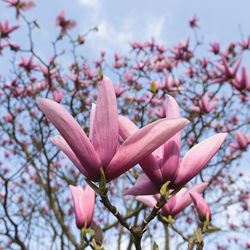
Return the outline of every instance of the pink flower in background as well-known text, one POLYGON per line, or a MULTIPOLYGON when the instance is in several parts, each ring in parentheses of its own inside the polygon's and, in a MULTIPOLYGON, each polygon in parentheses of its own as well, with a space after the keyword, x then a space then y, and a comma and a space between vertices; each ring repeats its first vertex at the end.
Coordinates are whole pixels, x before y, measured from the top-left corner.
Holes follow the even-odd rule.
POLYGON ((114 87, 116 96, 118 97, 122 96, 124 92, 130 89, 130 86, 129 86, 122 88, 119 86, 121 85, 120 82, 114 87))
POLYGON ((210 43, 211 49, 210 51, 214 53, 215 54, 219 54, 220 50, 220 43, 216 42, 212 43, 210 43))
POLYGON ((197 14, 194 15, 194 16, 189 19, 189 24, 191 28, 200 28, 200 26, 196 23, 200 20, 197 16, 197 14))
POLYGON ((19 28, 19 26, 15 26, 9 27, 9 23, 8 19, 6 19, 4 24, 3 25, 0 21, 0 38, 9 38, 9 34, 15 30, 19 28))
POLYGON ((243 134, 243 132, 239 131, 241 132, 236 132, 236 143, 230 143, 231 152, 233 153, 234 152, 238 150, 243 150, 247 148, 249 141, 250 141, 248 137, 243 134))
POLYGON ((211 211, 209 206, 201 195, 196 191, 190 190, 189 193, 192 200, 195 205, 196 209, 197 209, 199 217, 201 221, 206 221, 206 217, 208 213, 209 216, 209 221, 211 221, 212 216, 211 211))
POLYGON ((4 121, 7 122, 12 122, 13 120, 13 116, 9 113, 5 116, 3 116, 4 121))
POLYGON ((59 27, 61 27, 60 35, 63 36, 67 31, 72 29, 77 25, 76 21, 68 19, 66 19, 66 15, 64 10, 61 10, 58 15, 56 19, 56 25, 54 26, 59 27))
POLYGON ((33 70, 36 70, 38 66, 39 65, 34 64, 33 61, 33 57, 32 55, 28 61, 26 61, 26 60, 22 55, 21 58, 21 62, 17 64, 19 65, 19 66, 23 68, 29 73, 33 70))
POLYGON ((168 76, 168 72, 166 70, 165 75, 165 77, 163 89, 164 87, 168 92, 181 91, 185 90, 186 89, 180 88, 179 87, 179 82, 174 80, 171 76, 168 76))
POLYGON ((239 57, 239 58, 235 63, 235 65, 233 69, 232 69, 228 63, 226 58, 225 55, 222 55, 221 61, 222 59, 222 64, 217 64, 216 67, 220 72, 222 74, 215 79, 210 82, 213 83, 214 83, 226 81, 233 79, 236 77, 236 74, 239 68, 242 58, 243 57, 239 57))
POLYGON ((245 90, 250 91, 250 81, 248 79, 249 74, 248 73, 246 70, 246 69, 244 66, 242 67, 241 76, 237 75, 232 83, 232 84, 236 89, 240 91, 244 91, 245 90))
POLYGON ((35 8, 35 3, 33 1, 29 0, 19 1, 21 0, 4 0, 2 1, 6 2, 10 4, 6 7, 15 7, 16 9, 16 19, 18 19, 20 14, 20 10, 23 10, 24 11, 32 9, 34 6, 35 8))
POLYGON ((84 191, 81 186, 77 186, 77 187, 71 185, 69 186, 73 200, 76 222, 77 227, 80 229, 85 226, 85 223, 87 223, 87 228, 91 224, 94 212, 95 202, 95 193, 93 189, 87 185, 87 186, 84 191))
MULTIPOLYGON (((208 183, 202 183, 197 185, 196 185, 188 189, 187 188, 183 188, 173 197, 169 199, 165 205, 161 208, 159 212, 165 215, 167 215, 176 216, 188 206, 190 205, 192 201, 190 197, 189 192, 197 192, 202 193, 205 189, 207 187, 208 183)), ((147 196, 149 195, 143 196, 136 196, 136 200, 138 200, 153 208, 156 204, 157 202, 160 198, 160 194, 157 194, 153 196, 147 196)))
POLYGON ((212 97, 214 98, 210 101, 209 102, 210 96, 210 94, 208 93, 204 93, 206 94, 202 96, 199 102, 199 106, 191 106, 189 109, 189 110, 199 114, 201 113, 205 113, 207 114, 211 112, 215 107, 217 103, 218 100, 217 97, 212 97))
POLYGON ((101 84, 100 82, 97 104, 92 106, 90 117, 89 139, 86 135, 81 127, 71 115, 59 104, 49 99, 38 99, 38 105, 39 107, 59 131, 62 136, 56 136, 50 140, 61 149, 71 160, 83 175, 93 181, 98 181, 100 177, 100 166, 102 166, 108 181, 116 178, 131 168, 161 145, 167 140, 187 125, 188 121, 184 118, 172 119, 162 119, 148 125, 137 131, 126 140, 120 148, 118 137, 119 135, 117 107, 115 91, 111 81, 105 76, 101 84))
POLYGON ((60 90, 58 90, 53 93, 53 97, 54 101, 58 102, 59 104, 61 102, 63 95, 63 90, 58 91, 60 90))
MULTIPOLYGON (((180 162, 181 136, 181 132, 178 132, 160 147, 141 161, 139 163, 145 173, 140 176, 137 180, 135 185, 125 193, 133 195, 145 195, 158 193, 161 185, 167 181, 171 181, 170 186, 173 188, 181 188, 202 170, 219 149, 226 137, 226 133, 217 134, 207 139, 196 145, 187 152, 180 162)), ((119 131, 122 138, 125 139, 130 136, 138 130, 138 127, 130 120, 121 116, 119 118, 119 131)), ((168 96, 166 110, 166 118, 176 118, 180 117, 178 105, 172 96, 168 96)))
POLYGON ((249 34, 248 38, 245 38, 242 43, 238 43, 241 47, 242 50, 246 50, 250 49, 250 36, 249 34))

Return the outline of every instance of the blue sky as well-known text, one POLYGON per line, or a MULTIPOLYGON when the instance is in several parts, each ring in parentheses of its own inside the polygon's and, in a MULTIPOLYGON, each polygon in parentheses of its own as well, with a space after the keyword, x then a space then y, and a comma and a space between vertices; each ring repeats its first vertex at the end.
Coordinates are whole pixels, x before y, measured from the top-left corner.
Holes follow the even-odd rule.
MULTIPOLYGON (((225 46, 231 41, 241 40, 241 30, 245 37, 249 35, 250 31, 249 13, 250 5, 250 0, 244 0, 235 1, 231 0, 212 0, 208 1, 192 0, 147 0, 149 1, 137 0, 118 1, 112 0, 55 0, 51 1, 45 0, 35 0, 36 8, 26 13, 29 17, 36 18, 41 28, 38 35, 39 45, 39 49, 45 56, 48 52, 49 42, 55 38, 55 19, 60 10, 64 9, 68 18, 75 19, 78 25, 75 31, 79 33, 85 33, 90 27, 99 26, 99 32, 91 34, 87 40, 86 45, 86 53, 89 58, 96 58, 102 48, 112 54, 115 50, 126 54, 129 50, 129 41, 145 41, 155 37, 157 41, 169 47, 181 40, 185 40, 188 36, 192 35, 188 25, 188 19, 196 13, 200 19, 201 29, 199 33, 206 44, 210 41, 219 41, 225 46)), ((0 2, 0 11, 1 21, 8 17, 14 17, 14 9, 5 9, 6 3, 0 2)), ((16 23, 13 18, 11 23, 16 23)))

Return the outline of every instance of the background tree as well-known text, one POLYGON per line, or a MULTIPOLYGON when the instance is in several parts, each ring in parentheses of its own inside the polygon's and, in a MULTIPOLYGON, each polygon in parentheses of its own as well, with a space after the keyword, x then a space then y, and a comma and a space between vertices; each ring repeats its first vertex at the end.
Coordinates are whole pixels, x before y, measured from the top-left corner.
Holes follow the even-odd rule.
MULTIPOLYGON (((144 42, 131 42, 131 51, 126 55, 115 53, 113 62, 108 62, 106 54, 103 50, 94 63, 90 63, 81 52, 90 32, 97 30, 96 26, 84 34, 70 36, 70 30, 76 26, 76 22, 68 18, 64 12, 60 12, 56 18, 56 25, 60 31, 51 45, 53 53, 50 58, 43 58, 34 42, 34 33, 39 32, 39 21, 27 19, 25 11, 35 7, 32 1, 19 1, 5 0, 16 11, 16 23, 12 23, 7 20, 0 20, 0 50, 2 58, 6 63, 10 62, 9 72, 2 72, 0 97, 1 107, 0 129, 1 159, 0 169, 1 187, 0 199, 1 203, 0 246, 4 249, 81 249, 88 246, 94 249, 93 236, 96 242, 102 242, 101 231, 104 235, 104 246, 115 245, 119 249, 132 248, 134 239, 121 222, 125 222, 134 226, 139 225, 152 209, 132 196, 125 195, 125 191, 132 187, 143 170, 137 166, 107 185, 109 200, 102 203, 97 195, 94 219, 99 223, 92 226, 97 235, 91 236, 92 231, 80 234, 75 225, 73 204, 68 185, 85 185, 84 177, 71 162, 49 140, 58 133, 37 106, 37 98, 44 97, 52 99, 64 106, 88 134, 89 118, 92 102, 96 102, 98 85, 104 75, 110 76, 115 84, 115 89, 119 113, 131 119, 139 128, 165 116, 167 95, 174 97, 180 107, 180 114, 192 122, 182 131, 181 150, 181 157, 197 143, 217 133, 228 132, 227 139, 211 162, 186 187, 206 181, 208 185, 203 195, 210 206, 213 218, 207 233, 203 235, 205 248, 225 249, 237 245, 242 248, 250 248, 247 238, 249 231, 249 192, 247 186, 249 182, 249 176, 244 167, 247 163, 244 159, 249 143, 249 119, 248 115, 250 83, 246 66, 241 65, 242 58, 248 53, 250 46, 250 37, 231 43, 224 49, 219 43, 210 42, 210 51, 204 51, 200 40, 196 37, 194 41, 189 38, 169 48, 159 44, 154 39, 144 42), (12 36, 18 29, 28 29, 28 43, 12 40, 12 36), (123 218, 116 218, 110 211, 109 202, 117 208, 123 218), (65 62, 68 55, 72 55, 73 60, 65 62), (218 234, 223 240, 216 240, 218 234), (220 229, 216 234, 209 233, 220 229)), ((144 247, 158 244, 161 249, 183 249, 202 246, 199 231, 193 236, 194 229, 204 230, 192 204, 173 219, 160 213, 147 226, 143 238, 144 247)), ((198 19, 196 15, 188 21, 191 28, 198 32, 198 19)))

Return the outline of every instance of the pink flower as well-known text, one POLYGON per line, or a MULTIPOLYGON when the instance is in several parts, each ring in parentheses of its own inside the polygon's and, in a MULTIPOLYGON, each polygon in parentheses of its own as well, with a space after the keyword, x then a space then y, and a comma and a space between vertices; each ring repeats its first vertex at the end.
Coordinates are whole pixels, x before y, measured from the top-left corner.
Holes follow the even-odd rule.
POLYGON ((69 186, 73 200, 75 213, 76 219, 76 224, 79 229, 80 229, 85 226, 85 222, 87 224, 87 228, 91 224, 94 212, 95 202, 95 193, 93 189, 87 185, 86 189, 84 191, 81 186, 77 186, 77 187, 71 185, 69 186))
POLYGON ((201 221, 206 221, 206 217, 208 213, 209 216, 209 221, 211 221, 212 215, 211 216, 211 211, 209 206, 204 199, 198 192, 194 191, 190 191, 189 193, 191 198, 197 209, 199 217, 201 221))
POLYGON ((0 37, 3 38, 9 38, 9 34, 18 28, 20 27, 18 26, 9 27, 9 23, 8 19, 6 19, 4 24, 3 25, 0 21, 0 37))
POLYGON ((242 59, 242 57, 238 57, 240 58, 235 62, 235 66, 234 69, 231 69, 230 66, 229 66, 225 56, 223 54, 222 57, 222 64, 220 64, 216 65, 216 67, 221 73, 221 75, 217 78, 210 82, 213 83, 214 83, 226 81, 230 80, 236 77, 236 74, 240 65, 240 63, 242 59))
MULTIPOLYGON (((186 207, 190 205, 192 201, 190 197, 189 192, 193 192, 195 191, 201 193, 204 191, 208 184, 209 183, 202 183, 197 185, 196 185, 191 188, 187 189, 188 188, 182 188, 174 197, 170 198, 164 206, 160 209, 160 213, 167 215, 175 216, 185 209, 186 207)), ((136 200, 138 200, 153 208, 156 204, 160 197, 160 196, 161 195, 157 194, 153 196, 149 195, 143 196, 136 196, 136 200)))
POLYGON ((211 96, 207 93, 204 95, 203 95, 199 102, 199 108, 198 106, 194 106, 190 107, 190 111, 192 111, 196 113, 205 113, 207 114, 211 112, 215 107, 217 103, 217 99, 215 96, 209 104, 209 96, 211 96))
POLYGON ((54 101, 58 102, 59 104, 61 102, 63 95, 63 90, 58 91, 60 90, 57 90, 57 91, 53 93, 53 97, 54 101))
POLYGON ((250 49, 250 36, 249 34, 248 38, 245 38, 242 43, 238 43, 241 47, 242 50, 246 50, 250 49))
POLYGON ((234 82, 233 80, 232 84, 236 89, 240 91, 244 91, 245 90, 250 91, 250 81, 248 79, 249 74, 247 72, 245 67, 243 65, 242 69, 241 76, 236 75, 234 82))
POLYGON ((120 86, 120 82, 114 87, 115 89, 115 93, 117 97, 118 97, 122 96, 124 92, 130 89, 130 86, 129 86, 122 88, 120 86))
POLYGON ((7 122, 12 122, 13 120, 13 116, 9 113, 5 116, 3 116, 4 121, 7 122))
POLYGON ((196 14, 191 18, 189 20, 189 24, 191 28, 200 28, 200 26, 196 23, 199 21, 199 17, 198 19, 197 14, 196 14))
MULTIPOLYGON (((226 137, 226 133, 217 134, 207 139, 196 145, 188 151, 180 162, 181 136, 181 132, 178 132, 160 147, 141 161, 139 163, 145 173, 140 176, 137 180, 135 186, 128 190, 126 194, 137 195, 141 195, 154 194, 159 192, 161 185, 167 181, 171 181, 171 188, 179 188, 183 186, 188 182, 202 170, 219 149, 226 137)), ((119 128, 121 137, 125 139, 130 136, 138 130, 137 126, 127 118, 120 116, 119 119, 119 128)), ((178 105, 172 96, 168 96, 168 100, 166 108, 166 118, 176 118, 180 117, 178 105)))
POLYGON ((243 150, 247 148, 249 141, 249 140, 243 133, 243 132, 239 131, 241 132, 236 132, 236 143, 230 143, 231 152, 233 153, 234 152, 238 150, 243 150))
POLYGON ((35 69, 39 66, 33 63, 33 57, 32 55, 28 61, 26 61, 26 59, 22 56, 21 55, 21 60, 23 60, 19 63, 18 64, 19 66, 23 68, 29 73, 33 70, 37 70, 35 69))
POLYGON ((215 54, 219 54, 220 50, 220 44, 217 42, 213 42, 215 43, 210 43, 211 49, 210 51, 214 53, 215 54))
POLYGON ((167 90, 168 92, 181 91, 185 90, 185 89, 177 87, 179 86, 177 85, 179 85, 177 81, 176 81, 171 77, 168 76, 168 72, 166 70, 165 75, 164 85, 163 88, 167 90))
POLYGON ((2 0, 4 1, 8 3, 9 3, 8 7, 15 7, 16 9, 16 19, 18 19, 20 14, 20 10, 24 10, 23 11, 31 9, 35 6, 35 3, 33 1, 29 0, 19 1, 21 0, 2 0))
POLYGON ((121 175, 143 159, 180 130, 187 125, 188 121, 184 118, 172 119, 162 119, 148 125, 137 131, 132 135, 119 147, 119 129, 115 91, 111 81, 105 76, 99 87, 99 92, 96 105, 92 105, 90 117, 89 139, 86 135, 81 127, 71 115, 59 104, 49 99, 38 99, 38 105, 39 107, 59 131, 62 136, 56 136, 50 140, 61 149, 71 160, 83 175, 93 181, 98 181, 100 177, 100 166, 103 167, 107 180, 109 181, 121 175))
POLYGON ((76 21, 68 19, 66 19, 66 15, 64 10, 61 10, 58 15, 56 19, 56 27, 61 27, 60 36, 62 36, 68 31, 66 30, 70 30, 72 29, 77 25, 76 21))

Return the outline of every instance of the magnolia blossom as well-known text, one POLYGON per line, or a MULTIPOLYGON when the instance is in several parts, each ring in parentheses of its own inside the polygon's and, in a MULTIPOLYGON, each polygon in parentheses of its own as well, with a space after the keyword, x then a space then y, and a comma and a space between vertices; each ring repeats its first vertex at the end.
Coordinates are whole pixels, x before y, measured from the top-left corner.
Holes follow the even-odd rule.
POLYGON ((243 150, 247 148, 249 141, 250 141, 248 137, 243 134, 243 132, 239 131, 240 132, 236 132, 236 143, 230 143, 231 152, 233 153, 234 152, 238 150, 243 150))
MULTIPOLYGON (((189 194, 191 192, 197 192, 202 193, 205 189, 207 187, 208 183, 203 183, 196 185, 191 188, 187 189, 188 188, 183 188, 173 197, 169 199, 165 205, 161 208, 159 212, 166 215, 176 216, 177 215, 188 206, 190 205, 192 201, 189 194)), ((160 198, 160 194, 157 194, 153 196, 152 195, 142 196, 136 196, 136 200, 138 200, 153 208, 156 204, 157 202, 160 198)))
POLYGON ((71 185, 69 186, 73 200, 75 213, 76 223, 76 224, 79 229, 85 226, 85 222, 87 224, 87 228, 91 224, 94 212, 95 202, 95 193, 93 189, 90 187, 88 185, 84 191, 81 186, 77 186, 77 187, 71 185))
POLYGON ((24 11, 32 9, 34 6, 35 8, 35 3, 33 1, 29 0, 19 1, 21 0, 2 0, 8 3, 10 4, 6 7, 15 7, 16 9, 16 19, 18 19, 20 14, 20 10, 23 10, 24 11))
POLYGON ((131 135, 120 147, 119 140, 119 131, 117 107, 115 91, 111 81, 105 76, 101 84, 100 82, 97 104, 92 106, 90 117, 89 139, 86 135, 81 127, 76 121, 60 104, 48 99, 38 99, 38 105, 39 107, 59 131, 62 136, 56 136, 50 140, 61 149, 71 160, 83 175, 93 181, 98 181, 100 177, 100 166, 102 166, 108 181, 109 181, 121 175, 139 162, 188 124, 190 122, 184 118, 170 119, 161 119, 142 128, 131 135))
POLYGON ((189 194, 191 198, 197 209, 199 216, 199 217, 201 221, 205 221, 206 219, 207 213, 209 217, 209 221, 211 221, 212 215, 211 216, 211 211, 209 206, 201 195, 196 191, 193 191, 193 190, 189 192, 189 194))
POLYGON ((194 106, 190 107, 190 111, 192 111, 196 113, 204 113, 208 114, 209 113, 214 109, 216 105, 218 100, 217 99, 215 96, 209 103, 209 95, 210 97, 209 93, 204 93, 206 94, 202 96, 199 102, 199 106, 194 106))
POLYGON ((198 19, 197 14, 194 15, 194 16, 189 19, 189 24, 191 28, 200 28, 200 26, 196 23, 199 21, 199 17, 198 19))
POLYGON ((15 30, 19 28, 19 26, 15 26, 9 27, 9 23, 8 19, 6 19, 4 24, 3 25, 0 20, 0 24, 0 38, 9 38, 9 34, 15 30))
MULTIPOLYGON (((181 188, 202 170, 219 149, 226 137, 226 133, 217 134, 207 139, 196 145, 188 151, 180 162, 181 136, 181 132, 178 132, 160 147, 141 161, 139 163, 145 173, 140 176, 137 180, 135 186, 128 190, 126 194, 137 195, 142 195, 155 194, 159 192, 161 185, 167 181, 171 181, 170 185, 173 188, 181 188)), ((140 129, 131 121, 125 117, 119 116, 119 126, 120 134, 124 140, 140 129)), ((166 108, 166 118, 178 118, 180 115, 178 105, 172 96, 167 96, 168 101, 166 108)))
POLYGON ((58 90, 53 93, 53 97, 54 101, 58 102, 59 104, 61 102, 63 95, 63 90, 58 90))
POLYGON ((242 58, 243 57, 239 57, 239 58, 235 63, 235 67, 232 69, 228 63, 226 59, 225 55, 222 55, 222 63, 216 65, 216 68, 220 71, 221 75, 212 81, 210 82, 212 83, 216 83, 230 80, 236 77, 237 72, 239 68, 242 58))
POLYGON ((237 90, 242 91, 247 90, 245 91, 250 91, 250 81, 248 80, 248 76, 249 76, 248 72, 247 72, 245 67, 242 67, 241 76, 237 75, 232 83, 232 84, 237 90))
POLYGON ((66 15, 64 10, 61 10, 58 15, 56 19, 56 27, 61 27, 61 30, 60 35, 64 35, 67 31, 67 30, 71 30, 72 29, 77 25, 76 21, 72 20, 66 19, 66 15))
POLYGON ((23 68, 29 73, 33 70, 36 70, 38 66, 39 65, 34 64, 33 61, 33 54, 29 59, 27 62, 26 60, 22 55, 21 58, 21 62, 17 64, 19 65, 19 66, 23 68))

